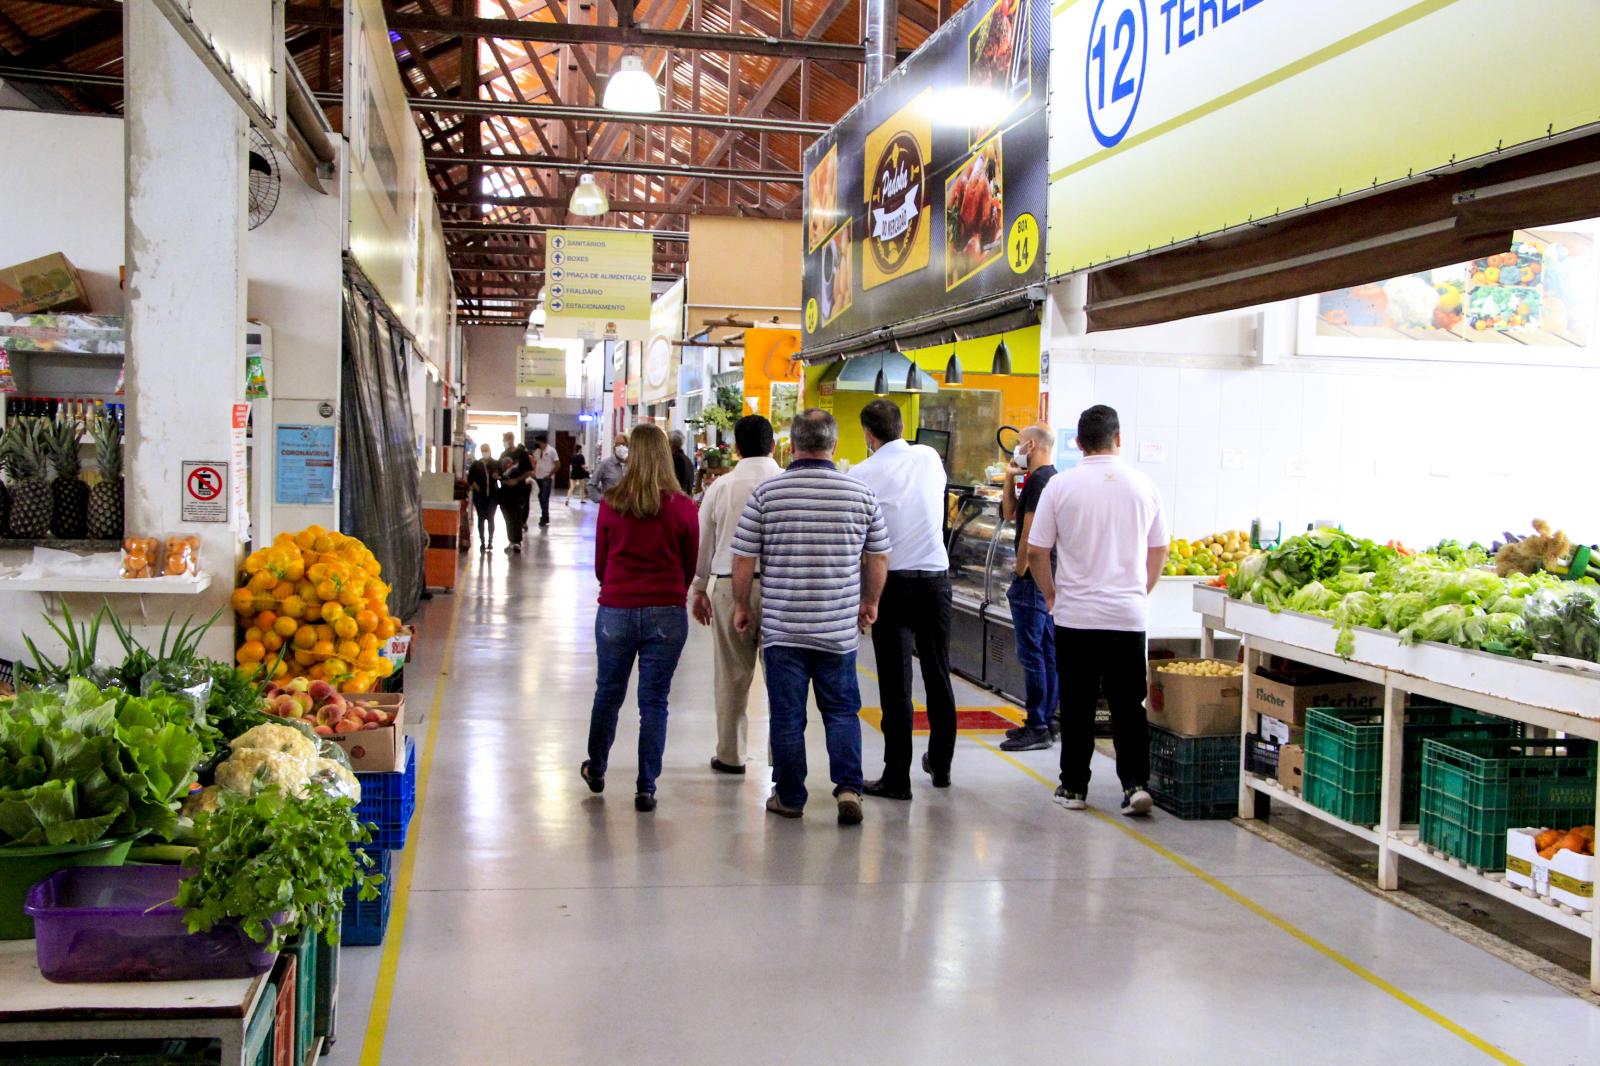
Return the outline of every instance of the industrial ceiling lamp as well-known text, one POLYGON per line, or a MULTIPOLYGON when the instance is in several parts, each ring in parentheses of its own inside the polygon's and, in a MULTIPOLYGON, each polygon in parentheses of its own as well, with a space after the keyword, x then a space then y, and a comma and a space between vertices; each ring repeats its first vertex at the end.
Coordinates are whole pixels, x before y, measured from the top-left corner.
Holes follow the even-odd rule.
POLYGON ((641 58, 633 53, 622 56, 619 67, 608 80, 603 98, 603 107, 608 110, 637 113, 655 113, 661 110, 660 94, 654 79, 645 69, 641 58))
POLYGON ((1010 353, 1003 336, 995 349, 992 373, 996 375, 1008 375, 1012 373, 1010 353))
POLYGON ((909 362, 905 385, 906 391, 921 392, 921 371, 914 358, 907 356, 909 362))
POLYGON ((569 211, 575 215, 589 217, 604 215, 610 210, 609 201, 605 192, 597 183, 593 174, 582 173, 569 201, 569 211))
POLYGON ((962 367, 956 347, 953 346, 945 371, 945 385, 961 385, 963 381, 962 367))
POLYGON ((875 396, 880 397, 888 396, 889 390, 888 384, 883 365, 883 358, 880 354, 880 364, 875 378, 873 391, 875 396))

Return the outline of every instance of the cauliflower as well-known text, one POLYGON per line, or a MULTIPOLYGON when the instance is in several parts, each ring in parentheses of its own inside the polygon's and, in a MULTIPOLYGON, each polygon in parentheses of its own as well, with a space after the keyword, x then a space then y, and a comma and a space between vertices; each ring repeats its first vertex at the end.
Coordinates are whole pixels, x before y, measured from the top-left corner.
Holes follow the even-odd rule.
POLYGON ((331 793, 349 798, 359 804, 361 796, 361 787, 359 781, 350 769, 336 760, 328 758, 318 758, 315 763, 311 777, 311 781, 331 793))
POLYGON ((1382 287, 1387 298, 1391 318, 1394 326, 1426 327, 1432 324, 1434 311, 1440 304, 1441 296, 1432 285, 1415 274, 1386 281, 1382 287))
MULTIPOLYGON (((315 756, 302 758, 285 752, 253 748, 235 749, 228 760, 218 766, 215 773, 216 783, 222 787, 245 796, 253 796, 259 789, 275 786, 288 795, 302 796, 316 762, 315 756)), ((256 729, 274 727, 263 726, 256 729)))
POLYGON ((234 739, 230 746, 236 754, 243 749, 252 749, 284 753, 309 763, 318 757, 318 747, 313 739, 294 727, 270 723, 263 723, 252 728, 234 739))

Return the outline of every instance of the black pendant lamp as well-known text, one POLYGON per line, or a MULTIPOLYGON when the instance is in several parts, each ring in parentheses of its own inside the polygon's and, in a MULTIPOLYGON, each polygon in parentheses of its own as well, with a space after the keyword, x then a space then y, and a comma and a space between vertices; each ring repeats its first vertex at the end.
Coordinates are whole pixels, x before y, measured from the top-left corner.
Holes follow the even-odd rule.
POLYGON ((992 373, 996 375, 1008 375, 1012 373, 1010 353, 1003 336, 995 349, 992 373))
POLYGON ((920 370, 915 360, 908 355, 909 362, 905 385, 906 391, 921 392, 921 381, 920 370))
POLYGON ((959 385, 963 383, 963 373, 957 350, 954 345, 945 370, 945 385, 959 385))
POLYGON ((888 384, 883 365, 883 359, 880 354, 880 364, 875 378, 873 391, 875 396, 880 397, 888 396, 889 390, 888 384))

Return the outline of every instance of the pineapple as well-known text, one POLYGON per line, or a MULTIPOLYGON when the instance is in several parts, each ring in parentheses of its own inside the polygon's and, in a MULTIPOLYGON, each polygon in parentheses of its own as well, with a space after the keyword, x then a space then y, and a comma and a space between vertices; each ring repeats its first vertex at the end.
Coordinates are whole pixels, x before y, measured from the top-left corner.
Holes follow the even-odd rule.
POLYGON ((51 485, 52 505, 51 533, 58 539, 80 539, 86 536, 89 487, 80 477, 79 443, 84 427, 79 420, 69 420, 46 425, 46 437, 55 478, 51 485))
POLYGON ((95 423, 92 430, 100 479, 89 491, 87 518, 87 531, 90 538, 102 540, 121 540, 123 533, 124 493, 122 476, 123 452, 120 428, 116 420, 109 417, 101 417, 95 423))
POLYGON ((48 424, 36 419, 13 419, 0 440, 0 461, 11 480, 11 509, 9 530, 12 538, 36 540, 45 538, 49 532, 53 500, 47 477, 47 448, 48 424))
POLYGON ((11 503, 11 495, 8 486, 0 480, 0 536, 8 536, 10 519, 11 503))

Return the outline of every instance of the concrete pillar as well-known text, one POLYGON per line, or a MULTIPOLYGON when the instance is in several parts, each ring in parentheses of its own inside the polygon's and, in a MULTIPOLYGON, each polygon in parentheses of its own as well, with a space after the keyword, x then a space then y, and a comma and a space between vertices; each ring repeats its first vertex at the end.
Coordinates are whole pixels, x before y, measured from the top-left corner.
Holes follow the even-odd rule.
MULTIPOLYGON (((161 537, 178 533, 200 536, 202 568, 214 576, 212 588, 203 596, 163 600, 151 609, 205 617, 227 603, 241 546, 233 523, 184 523, 181 519, 184 460, 229 461, 231 404, 242 397, 245 284, 242 259, 247 217, 243 113, 152 3, 124 5, 127 314, 126 530, 161 537)), ((232 625, 214 627, 202 650, 219 658, 232 657, 232 625)))
MULTIPOLYGON (((1050 366, 1067 347, 1067 338, 1084 336, 1087 332, 1087 276, 1080 273, 1049 283, 1043 308, 1040 343, 1042 368, 1050 366)), ((1064 397, 1057 403, 1056 384, 1063 378, 1060 373, 1051 373, 1048 385, 1040 384, 1048 390, 1047 422, 1056 429, 1058 455, 1062 448, 1070 444, 1071 434, 1061 428, 1069 422, 1074 424, 1079 410, 1069 408, 1082 397, 1064 397)))

